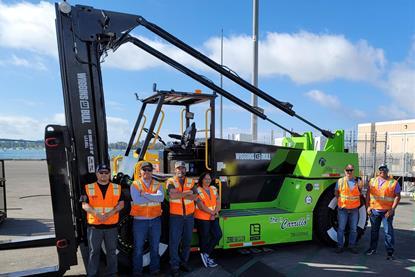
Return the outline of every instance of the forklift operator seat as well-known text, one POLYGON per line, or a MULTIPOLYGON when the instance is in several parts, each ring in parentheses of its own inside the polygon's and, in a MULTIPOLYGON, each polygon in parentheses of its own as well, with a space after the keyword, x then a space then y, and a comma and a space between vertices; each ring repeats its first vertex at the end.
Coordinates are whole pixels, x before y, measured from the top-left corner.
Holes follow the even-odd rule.
POLYGON ((180 144, 176 142, 171 146, 172 149, 179 150, 189 150, 193 147, 195 143, 196 131, 195 123, 194 122, 190 125, 189 125, 181 136, 179 135, 173 134, 169 134, 169 137, 175 139, 180 140, 180 144))
POLYGON ((193 122, 190 126, 186 128, 181 139, 181 145, 182 149, 189 149, 193 147, 195 143, 196 131, 195 123, 193 122))

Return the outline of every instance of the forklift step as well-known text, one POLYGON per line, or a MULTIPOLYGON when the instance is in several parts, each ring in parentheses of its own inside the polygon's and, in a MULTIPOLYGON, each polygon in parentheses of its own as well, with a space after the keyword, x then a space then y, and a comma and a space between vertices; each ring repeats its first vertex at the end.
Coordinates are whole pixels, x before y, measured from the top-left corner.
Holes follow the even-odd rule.
POLYGON ((289 213, 288 211, 276 208, 258 208, 254 209, 250 209, 232 210, 222 210, 220 213, 221 217, 232 217, 251 216, 263 215, 272 214, 282 214, 289 213))
POLYGON ((20 239, 8 240, 4 240, 0 241, 0 250, 7 250, 23 248, 31 248, 40 247, 55 246, 56 242, 55 235, 43 235, 39 236, 34 236, 20 239))

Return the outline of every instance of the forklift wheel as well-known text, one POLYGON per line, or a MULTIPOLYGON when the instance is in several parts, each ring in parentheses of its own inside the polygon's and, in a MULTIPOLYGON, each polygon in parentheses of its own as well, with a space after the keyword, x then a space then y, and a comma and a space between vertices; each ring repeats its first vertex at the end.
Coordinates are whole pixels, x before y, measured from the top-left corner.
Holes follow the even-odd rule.
MULTIPOLYGON (((314 236, 320 241, 327 245, 334 246, 337 244, 337 230, 338 226, 337 213, 337 200, 334 196, 334 186, 330 186, 322 196, 316 206, 314 213, 314 236)), ((357 242, 362 237, 366 228, 367 224, 367 217, 364 199, 365 198, 361 197, 361 202, 362 204, 359 208, 359 216, 357 230, 357 242)), ((345 232, 345 246, 348 246, 349 229, 347 224, 345 232)))

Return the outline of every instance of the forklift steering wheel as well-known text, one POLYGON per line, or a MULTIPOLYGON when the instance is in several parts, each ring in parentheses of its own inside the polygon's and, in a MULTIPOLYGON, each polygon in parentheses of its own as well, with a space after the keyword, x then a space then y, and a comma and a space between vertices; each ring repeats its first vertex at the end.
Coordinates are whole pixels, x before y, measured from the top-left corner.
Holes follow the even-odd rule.
MULTIPOLYGON (((166 146, 166 144, 163 139, 159 136, 158 135, 157 140, 165 146, 166 146)), ((151 138, 152 138, 156 137, 156 133, 152 132, 150 134, 151 138)), ((143 128, 143 131, 147 133, 149 132, 148 128, 143 128)))

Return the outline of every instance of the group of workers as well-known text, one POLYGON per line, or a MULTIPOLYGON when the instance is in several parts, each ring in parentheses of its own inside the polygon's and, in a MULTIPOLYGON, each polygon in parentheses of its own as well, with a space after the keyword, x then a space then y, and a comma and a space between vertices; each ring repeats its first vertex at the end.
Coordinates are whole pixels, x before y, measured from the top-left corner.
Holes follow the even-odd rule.
MULTIPOLYGON (((365 255, 371 256, 376 253, 379 235, 380 225, 383 224, 385 246, 388 260, 394 260, 394 237, 393 220, 396 208, 400 201, 400 197, 401 188, 398 182, 389 175, 389 170, 387 166, 383 164, 378 168, 379 172, 378 176, 370 179, 367 189, 365 200, 366 210, 370 220, 371 226, 371 236, 369 249, 365 251, 365 255)), ((353 165, 349 164, 345 168, 345 176, 339 179, 335 188, 335 193, 338 203, 338 220, 337 243, 336 253, 342 253, 344 250, 344 241, 345 227, 349 222, 349 234, 348 241, 350 252, 357 254, 358 251, 356 247, 357 235, 357 229, 359 214, 359 208, 363 203, 361 204, 363 183, 361 179, 355 177, 354 169, 353 165)))
MULTIPOLYGON (((143 249, 145 241, 149 241, 150 249, 150 274, 157 276, 160 272, 160 265, 159 246, 162 228, 162 209, 161 204, 164 200, 164 190, 169 196, 169 248, 171 272, 171 276, 179 276, 180 270, 187 272, 192 271, 188 263, 194 226, 197 228, 201 260, 205 267, 216 267, 217 265, 211 255, 222 236, 222 232, 219 223, 218 214, 221 208, 221 204, 218 190, 215 186, 210 173, 206 172, 201 175, 197 181, 192 178, 186 177, 186 164, 182 161, 176 161, 175 166, 175 176, 167 180, 165 190, 153 177, 153 165, 149 162, 141 162, 139 177, 130 185, 131 205, 130 214, 133 218, 133 233, 134 243, 132 263, 132 270, 133 276, 143 276, 143 249)), ((116 251, 118 234, 117 227, 120 212, 124 207, 125 198, 121 190, 121 185, 110 183, 110 168, 104 164, 97 167, 97 182, 85 186, 85 195, 81 196, 82 207, 87 213, 87 234, 89 249, 89 255, 87 269, 88 276, 97 276, 98 272, 101 247, 103 240, 105 245, 107 264, 106 275, 115 276, 117 272, 117 262, 116 251)))
MULTIPOLYGON (((153 177, 153 165, 149 162, 142 162, 140 170, 140 176, 130 185, 131 203, 131 209, 130 214, 133 218, 133 229, 134 246, 132 263, 133 267, 133 276, 143 276, 143 249, 145 241, 149 241, 150 249, 150 274, 155 275, 160 274, 160 264, 159 247, 162 224, 161 216, 162 212, 161 204, 164 200, 164 190, 169 196, 169 248, 171 272, 171 276, 179 276, 180 270, 190 273, 191 269, 188 263, 194 225, 198 232, 201 261, 205 267, 213 267, 217 266, 211 255, 213 250, 222 237, 222 232, 219 225, 218 214, 221 208, 221 201, 210 173, 206 172, 201 175, 197 181, 186 176, 186 167, 184 161, 176 161, 175 166, 175 176, 167 180, 165 189, 153 177)), ((87 235, 89 250, 89 255, 87 269, 88 276, 96 276, 98 272, 101 247, 102 242, 105 242, 107 265, 107 274, 115 276, 117 272, 117 258, 116 254, 118 234, 117 225, 119 218, 119 213, 124 207, 125 198, 119 185, 110 182, 110 169, 106 164, 98 165, 96 174, 97 182, 85 185, 85 195, 81 195, 82 207, 87 212, 87 235)), ((383 222, 387 259, 394 259, 394 231, 392 226, 395 210, 400 200, 400 186, 398 182, 388 175, 388 169, 387 165, 380 165, 379 170, 379 175, 371 179, 368 185, 365 203, 371 224, 371 234, 370 247, 364 254, 371 255, 376 253, 381 222, 383 222)), ((344 251, 344 238, 346 226, 349 222, 349 231, 348 245, 351 253, 358 253, 356 246, 359 209, 362 205, 361 200, 363 184, 362 179, 356 178, 353 165, 349 164, 345 167, 345 176, 337 181, 334 192, 338 202, 338 225, 336 254, 344 251)))

